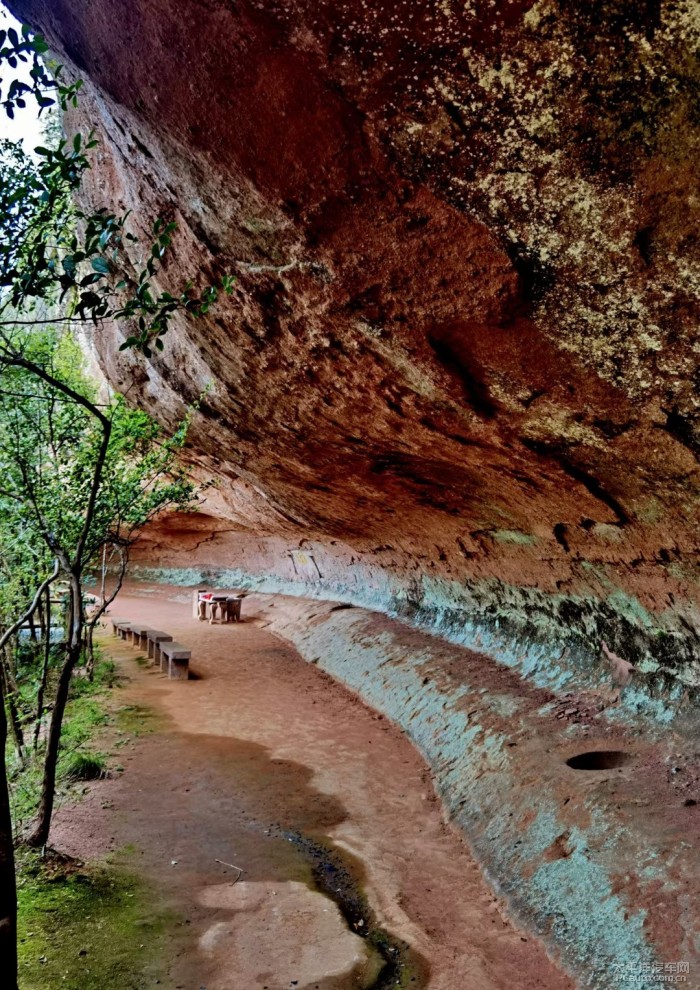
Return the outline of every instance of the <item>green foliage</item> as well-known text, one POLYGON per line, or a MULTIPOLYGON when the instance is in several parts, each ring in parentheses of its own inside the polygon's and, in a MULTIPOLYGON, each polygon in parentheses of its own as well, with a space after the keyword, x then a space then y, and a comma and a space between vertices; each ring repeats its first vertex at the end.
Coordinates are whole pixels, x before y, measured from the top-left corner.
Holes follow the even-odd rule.
POLYGON ((69 782, 88 781, 104 778, 106 772, 106 762, 103 755, 95 753, 73 753, 65 762, 61 770, 61 777, 69 782))
MULTIPOLYGON (((0 326, 11 326, 13 313, 21 320, 33 306, 61 301, 66 311, 53 315, 53 321, 124 320, 134 324, 121 349, 136 347, 150 358, 153 349, 163 350, 163 337, 175 312, 200 316, 206 314, 221 292, 232 293, 235 279, 225 274, 219 285, 209 284, 199 296, 193 295, 189 284, 178 294, 158 290, 153 280, 171 243, 176 224, 158 218, 153 227, 153 241, 137 271, 124 246, 137 238, 125 229, 129 213, 118 216, 105 209, 86 214, 75 205, 75 195, 90 164, 86 154, 98 144, 93 135, 75 134, 70 142, 65 139, 34 149, 39 161, 27 155, 19 144, 0 142, 0 326)), ((76 106, 83 80, 66 82, 62 65, 53 64, 50 71, 43 58, 49 50, 45 39, 25 24, 18 33, 13 27, 0 31, 0 72, 10 70, 9 83, 0 75, 0 104, 10 118, 27 107, 27 99, 33 99, 40 115, 46 111, 76 106), (27 82, 14 75, 22 62, 28 70, 27 82)), ((34 314, 32 323, 43 322, 43 315, 34 314)))
POLYGON ((75 196, 91 163, 86 154, 98 145, 92 134, 85 138, 78 132, 70 142, 62 138, 54 148, 37 147, 38 160, 28 156, 19 143, 0 142, 0 328, 28 324, 124 321, 131 329, 121 349, 137 347, 149 358, 153 349, 163 350, 163 337, 176 313, 202 317, 218 299, 220 291, 232 293, 234 277, 225 275, 221 285, 208 285, 198 297, 189 283, 178 295, 157 288, 155 282, 177 226, 159 219, 153 226, 153 241, 144 260, 134 262, 131 255, 137 248, 137 237, 127 229, 129 213, 118 216, 104 209, 89 213, 77 208, 75 196))
POLYGON ((61 389, 61 384, 96 405, 96 386, 85 373, 81 352, 69 334, 50 328, 15 331, 11 339, 14 351, 32 366, 0 364, 0 421, 0 548, 12 548, 24 555, 27 547, 33 548, 28 560, 46 571, 51 555, 59 553, 71 561, 79 554, 78 566, 83 570, 95 562, 103 546, 127 547, 137 529, 165 507, 188 505, 196 489, 176 460, 186 436, 187 419, 173 437, 168 437, 146 413, 130 409, 119 395, 99 408, 111 427, 92 513, 88 521, 86 513, 104 436, 103 422, 61 389), (43 369, 52 381, 37 378, 34 368, 43 369))
POLYGON ((34 99, 40 114, 58 103, 64 111, 71 105, 75 105, 82 82, 66 83, 63 78, 63 66, 56 64, 52 74, 48 72, 42 57, 49 50, 46 41, 24 24, 19 34, 13 27, 0 31, 0 68, 6 66, 11 70, 17 70, 20 63, 28 67, 28 83, 12 76, 7 86, 4 77, 0 77, 0 104, 9 118, 13 119, 17 110, 26 109, 28 99, 34 99))
MULTIPOLYGON (((116 682, 116 668, 112 661, 97 663, 92 681, 85 677, 73 678, 63 727, 57 777, 68 786, 80 780, 93 779, 107 770, 105 755, 93 750, 96 733, 110 724, 112 720, 106 708, 109 692, 116 682), (81 767, 89 771, 87 776, 80 776, 81 767), (92 777, 89 772, 90 767, 96 768, 97 772, 92 777)), ((15 829, 18 834, 33 819, 38 805, 41 782, 41 759, 43 752, 43 741, 39 751, 22 766, 18 761, 16 755, 8 750, 8 765, 15 829)))
MULTIPOLYGON (((6 141, 0 142, 0 327, 12 327, 14 319, 25 323, 125 321, 130 328, 122 349, 137 348, 148 357, 163 349, 163 339, 175 314, 203 316, 217 300, 221 291, 231 294, 235 279, 225 274, 219 284, 208 284, 198 296, 189 284, 177 293, 160 290, 155 283, 177 225, 158 218, 152 228, 153 239, 143 258, 134 260, 137 238, 127 227, 129 213, 117 215, 103 208, 89 213, 76 206, 76 194, 90 165, 88 153, 98 145, 93 134, 76 133, 70 141, 66 139, 35 148, 35 157, 28 156, 21 145, 6 141), (47 305, 55 307, 48 320, 44 310, 47 305)), ((19 62, 30 63, 30 83, 11 78, 8 88, 0 77, 0 102, 9 116, 26 107, 27 97, 34 97, 40 112, 76 104, 82 81, 66 84, 60 64, 50 74, 41 57, 48 49, 44 39, 24 26, 21 36, 12 28, 0 32, 0 68, 17 69, 19 62)))
MULTIPOLYGON (((173 436, 167 436, 145 412, 130 409, 119 395, 99 404, 96 383, 86 375, 81 351, 69 332, 44 327, 15 330, 11 339, 18 363, 0 363, 0 631, 32 600, 37 583, 52 570, 53 556, 61 560, 65 575, 77 577, 81 585, 92 579, 105 560, 116 559, 123 572, 130 546, 141 526, 167 506, 187 507, 195 496, 195 487, 177 460, 186 437, 188 418, 173 436)), ((48 682, 47 704, 66 656, 68 587, 52 591, 52 619, 64 643, 55 643, 46 655, 46 628, 35 643, 28 636, 16 637, 6 646, 5 662, 16 687, 13 697, 19 722, 29 727, 36 721, 37 703, 42 684, 48 682)), ((33 763, 16 781, 15 819, 22 823, 36 808, 37 778, 33 763)), ((73 714, 64 731, 61 752, 78 750, 90 732, 81 733, 81 721, 89 728, 99 716, 99 707, 92 711, 85 696, 82 721, 73 714)), ((72 691, 85 690, 87 679, 73 679, 72 691)), ((95 617, 79 617, 89 625, 95 617)))

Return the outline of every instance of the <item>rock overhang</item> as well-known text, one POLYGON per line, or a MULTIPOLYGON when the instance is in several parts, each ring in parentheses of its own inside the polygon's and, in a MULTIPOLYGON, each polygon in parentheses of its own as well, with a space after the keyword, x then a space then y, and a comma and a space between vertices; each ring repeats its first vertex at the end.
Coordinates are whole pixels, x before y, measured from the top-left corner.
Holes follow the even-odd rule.
POLYGON ((188 455, 203 476, 219 478, 221 495, 203 507, 212 565, 254 563, 256 538, 287 542, 275 569, 294 567, 288 551, 311 539, 336 570, 382 573, 409 612, 451 611, 453 625, 469 617, 556 649, 570 630, 607 672, 604 647, 663 688, 667 680, 693 688, 697 631, 697 305, 698 271, 696 151, 700 130, 694 115, 700 30, 692 3, 604 0, 581 7, 562 1, 413 5, 312 2, 274 5, 117 0, 106 7, 78 0, 12 0, 15 12, 38 28, 86 84, 86 96, 69 126, 96 126, 101 143, 84 195, 90 202, 131 209, 144 237, 156 215, 176 218, 179 228, 163 278, 172 284, 231 271, 238 277, 235 293, 202 322, 178 321, 163 355, 151 361, 117 352, 123 330, 104 328, 94 343, 107 377, 169 426, 204 392, 190 432, 188 455))

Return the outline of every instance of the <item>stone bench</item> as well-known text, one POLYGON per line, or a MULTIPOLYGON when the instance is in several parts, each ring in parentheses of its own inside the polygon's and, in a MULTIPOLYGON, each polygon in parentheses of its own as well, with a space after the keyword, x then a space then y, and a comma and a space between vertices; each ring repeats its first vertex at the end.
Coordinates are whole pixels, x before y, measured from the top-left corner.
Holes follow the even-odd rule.
POLYGON ((131 628, 131 623, 119 620, 113 623, 115 634, 121 639, 126 641, 131 628))
POLYGON ((147 648, 147 634, 153 630, 150 626, 136 623, 138 624, 132 624, 129 633, 133 645, 144 650, 147 648))
POLYGON ((113 631, 113 636, 118 636, 118 629, 119 625, 125 621, 120 618, 111 618, 111 623, 113 631))
POLYGON ((165 642, 160 643, 161 662, 160 660, 161 671, 167 674, 170 679, 188 679, 189 671, 189 661, 191 657, 191 652, 187 647, 173 641, 165 642))
POLYGON ((160 664, 161 660, 160 643, 172 641, 173 637, 162 631, 150 629, 146 635, 148 650, 148 657, 153 659, 155 664, 160 664))

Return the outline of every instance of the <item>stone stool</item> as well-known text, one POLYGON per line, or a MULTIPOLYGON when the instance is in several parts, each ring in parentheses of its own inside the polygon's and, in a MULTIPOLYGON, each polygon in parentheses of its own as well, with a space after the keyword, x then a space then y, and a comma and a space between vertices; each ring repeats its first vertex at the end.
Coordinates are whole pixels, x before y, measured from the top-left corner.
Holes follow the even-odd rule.
POLYGON ((242 596, 231 596, 226 599, 226 622, 241 622, 241 614, 242 596))
POLYGON ((221 595, 212 596, 210 603, 211 610, 209 623, 212 624, 217 620, 217 614, 220 614, 220 622, 226 622, 227 606, 227 596, 221 595))
POLYGON ((206 621, 207 617, 207 606, 212 602, 212 594, 209 592, 201 592, 197 592, 197 618, 201 621, 206 621))
POLYGON ((161 671, 167 674, 170 679, 188 679, 189 673, 188 669, 191 656, 191 651, 180 643, 172 642, 161 642, 160 646, 161 652, 161 671))

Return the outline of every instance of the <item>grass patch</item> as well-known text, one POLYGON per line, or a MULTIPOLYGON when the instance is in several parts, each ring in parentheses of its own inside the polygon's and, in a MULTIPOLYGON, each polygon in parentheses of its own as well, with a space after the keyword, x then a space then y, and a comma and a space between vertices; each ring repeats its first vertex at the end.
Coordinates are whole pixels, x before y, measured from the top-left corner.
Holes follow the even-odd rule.
POLYGON ((101 754, 93 753, 73 753, 65 762, 61 772, 62 779, 72 782, 96 780, 101 779, 106 775, 106 764, 105 759, 101 754))
MULTIPOLYGON (((178 919, 167 910, 135 870, 134 848, 120 849, 118 861, 90 868, 50 851, 43 859, 36 853, 21 846, 17 851, 19 954, 19 977, 21 990, 142 990, 166 983, 168 962, 173 956, 173 934, 180 930, 178 919)), ((110 661, 97 664, 92 682, 78 672, 73 678, 65 716, 58 767, 57 799, 77 799, 82 789, 80 783, 104 776, 107 769, 106 755, 95 751, 97 736, 106 727, 125 738, 153 730, 149 722, 153 718, 148 709, 127 705, 118 710, 110 691, 119 681, 116 666, 110 661)), ((43 766, 43 744, 27 767, 13 767, 11 786, 16 830, 20 833, 36 813, 43 766)))
POLYGON ((116 722, 119 729, 134 736, 139 736, 154 732, 157 727, 157 716, 151 709, 138 705, 126 705, 119 708, 116 713, 116 722))
POLYGON ((173 927, 174 917, 161 907, 146 886, 130 874, 100 868, 90 869, 55 860, 42 861, 36 854, 23 852, 18 862, 19 928, 19 969, 21 990, 44 990, 61 987, 67 990, 141 990, 165 979, 168 932, 173 927))
MULTIPOLYGON (((86 676, 74 675, 65 714, 57 770, 57 780, 67 788, 76 783, 104 776, 106 769, 106 760, 103 754, 93 751, 90 744, 96 733, 113 720, 105 709, 109 692, 118 682, 116 666, 112 661, 101 661, 96 665, 92 682, 86 676)), ((30 760, 25 767, 20 767, 13 752, 8 745, 8 760, 12 806, 16 832, 21 832, 34 816, 37 810, 42 779, 44 748, 43 743, 36 754, 28 753, 30 760)), ((57 797, 63 796, 57 791, 57 797)))

